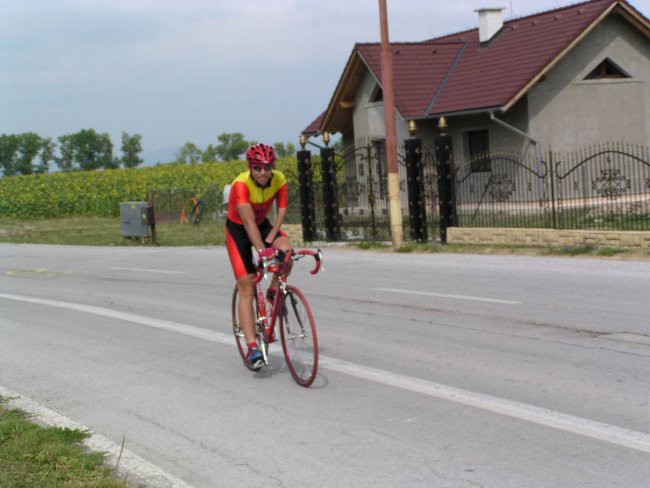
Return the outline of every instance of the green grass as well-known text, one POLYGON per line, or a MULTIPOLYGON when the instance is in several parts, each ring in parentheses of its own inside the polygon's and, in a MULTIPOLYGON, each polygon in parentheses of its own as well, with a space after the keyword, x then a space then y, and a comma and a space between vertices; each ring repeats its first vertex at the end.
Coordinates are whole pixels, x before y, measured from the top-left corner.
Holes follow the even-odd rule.
POLYGON ((605 257, 610 257, 615 256, 621 254, 626 254, 630 253, 630 250, 625 248, 620 248, 604 247, 606 248, 602 248, 597 251, 598 255, 605 257))
POLYGON ((351 245, 363 250, 381 249, 385 250, 391 248, 391 245, 383 242, 369 241, 365 241, 363 242, 357 242, 351 245))
POLYGON ((172 223, 157 223, 156 228, 156 243, 152 244, 149 239, 131 239, 122 237, 120 219, 108 217, 79 217, 75 218, 27 220, 0 218, 0 242, 20 243, 55 244, 66 244, 98 246, 136 246, 147 245, 170 246, 190 246, 223 245, 225 241, 224 221, 220 220, 204 220, 199 225, 172 223))
POLYGON ((104 464, 103 454, 86 451, 80 444, 89 434, 65 428, 43 427, 31 422, 26 414, 18 410, 11 410, 0 406, 0 486, 4 488, 122 488, 134 486, 119 478, 115 471, 104 464))
POLYGON ((578 256, 583 255, 601 257, 614 257, 620 255, 628 255, 632 257, 650 257, 650 251, 636 250, 621 248, 606 247, 602 248, 585 244, 584 246, 567 246, 559 248, 555 247, 544 248, 544 253, 550 255, 557 255, 578 256))
POLYGON ((574 246, 552 247, 547 248, 548 254, 566 255, 571 256, 588 255, 593 254, 597 249, 596 247, 588 245, 583 245, 579 246, 574 246))
MULTIPOLYGON (((79 217, 74 218, 26 220, 0 218, 0 242, 47 244, 67 244, 101 246, 203 246, 223 245, 225 240, 224 220, 205 219, 198 225, 161 222, 156 225, 157 240, 154 245, 149 239, 129 239, 121 237, 120 218, 79 217)), ((563 256, 578 256, 608 258, 650 259, 650 250, 587 246, 565 247, 535 247, 511 245, 485 245, 425 243, 407 241, 399 249, 394 249, 390 243, 385 241, 348 242, 349 247, 365 250, 406 253, 437 253, 563 256)))
MULTIPOLYGON (((603 209, 597 213, 594 208, 583 208, 571 209, 565 208, 555 214, 557 224, 569 229, 594 230, 650 230, 650 215, 638 215, 630 213, 608 213, 603 209)), ((493 212, 481 213, 475 216, 470 213, 459 213, 458 218, 459 224, 464 227, 498 227, 521 228, 553 228, 553 222, 550 207, 546 213, 513 214, 493 212)))

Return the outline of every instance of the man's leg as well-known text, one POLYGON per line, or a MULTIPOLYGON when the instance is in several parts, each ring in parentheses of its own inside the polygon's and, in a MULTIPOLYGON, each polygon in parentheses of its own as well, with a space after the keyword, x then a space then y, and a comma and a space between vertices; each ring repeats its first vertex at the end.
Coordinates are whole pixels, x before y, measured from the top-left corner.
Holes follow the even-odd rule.
POLYGON ((253 280, 255 275, 250 274, 237 279, 239 295, 239 321, 248 345, 256 341, 255 320, 255 312, 253 309, 253 300, 256 289, 255 284, 253 280))
POLYGON ((255 321, 256 313, 253 309, 253 300, 256 289, 253 279, 255 275, 250 274, 238 279, 238 287, 240 296, 239 307, 239 318, 240 326, 244 333, 246 340, 248 350, 246 356, 246 360, 255 368, 261 368, 264 364, 263 354, 258 347, 256 340, 256 326, 255 321))

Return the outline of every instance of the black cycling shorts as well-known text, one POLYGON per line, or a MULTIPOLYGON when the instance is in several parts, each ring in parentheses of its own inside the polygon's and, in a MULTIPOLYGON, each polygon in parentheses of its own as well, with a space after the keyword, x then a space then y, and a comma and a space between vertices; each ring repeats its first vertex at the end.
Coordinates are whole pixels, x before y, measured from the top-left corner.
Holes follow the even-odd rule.
MULTIPOLYGON (((228 219, 226 221, 226 244, 233 271, 237 279, 247 275, 256 273, 256 264, 253 257, 252 243, 249 238, 244 225, 235 223, 228 219)), ((257 226, 266 247, 272 246, 267 243, 265 239, 272 230, 272 226, 267 218, 257 226)), ((281 230, 276 237, 287 236, 281 230)))

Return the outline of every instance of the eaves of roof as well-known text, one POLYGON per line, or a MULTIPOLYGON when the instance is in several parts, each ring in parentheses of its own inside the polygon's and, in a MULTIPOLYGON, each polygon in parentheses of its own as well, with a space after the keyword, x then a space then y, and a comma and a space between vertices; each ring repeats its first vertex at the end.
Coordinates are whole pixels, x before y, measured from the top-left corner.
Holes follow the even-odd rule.
POLYGON ((320 118, 320 124, 315 132, 320 132, 322 129, 334 132, 338 131, 343 132, 345 127, 337 127, 337 130, 332 131, 333 120, 340 119, 348 119, 347 114, 342 113, 350 110, 353 106, 353 99, 362 77, 366 69, 359 57, 357 51, 358 44, 355 45, 350 55, 326 110, 302 132, 306 135, 310 133, 314 134, 315 124, 320 118))
POLYGON ((326 113, 326 111, 324 111, 304 129, 301 133, 306 136, 311 136, 317 134, 319 131, 326 113))

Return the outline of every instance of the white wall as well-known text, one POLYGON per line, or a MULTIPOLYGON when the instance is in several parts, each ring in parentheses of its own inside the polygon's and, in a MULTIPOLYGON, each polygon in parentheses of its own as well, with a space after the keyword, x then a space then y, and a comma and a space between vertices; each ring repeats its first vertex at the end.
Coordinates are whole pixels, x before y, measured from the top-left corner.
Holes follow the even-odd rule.
MULTIPOLYGON (((371 103, 369 100, 377 81, 373 74, 369 71, 367 71, 360 86, 355 99, 355 106, 353 114, 353 119, 355 139, 360 140, 385 139, 384 102, 379 102, 371 103)), ((408 137, 408 122, 404 121, 400 114, 396 112, 396 128, 398 145, 401 145, 404 138, 408 137)))

